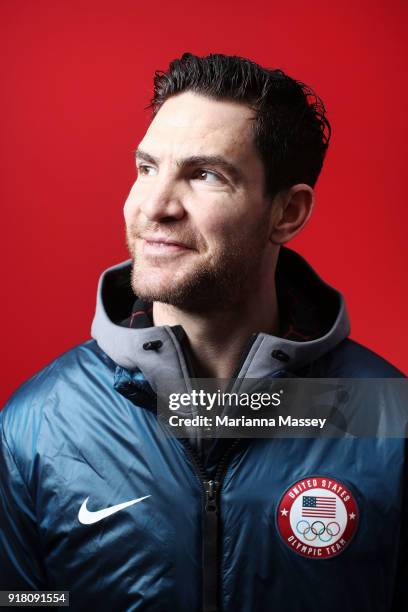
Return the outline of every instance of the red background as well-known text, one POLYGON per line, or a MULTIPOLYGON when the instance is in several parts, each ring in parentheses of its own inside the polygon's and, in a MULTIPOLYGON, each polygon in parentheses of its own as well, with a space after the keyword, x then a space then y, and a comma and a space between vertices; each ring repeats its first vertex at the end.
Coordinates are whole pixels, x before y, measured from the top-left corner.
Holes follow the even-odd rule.
POLYGON ((317 204, 312 222, 292 245, 307 257, 324 278, 344 292, 352 320, 352 337, 374 349, 402 369, 408 370, 406 325, 406 227, 408 215, 404 192, 407 132, 406 27, 407 5, 401 1, 321 2, 228 2, 209 0, 203 3, 182 0, 160 3, 125 0, 107 1, 2 0, 0 11, 3 95, 1 99, 2 150, 1 155, 2 245, 2 325, 1 404, 17 385, 67 348, 88 338, 94 307, 97 276, 106 267, 127 258, 121 209, 134 178, 132 153, 150 117, 144 109, 150 98, 153 72, 186 50, 199 54, 218 52, 247 56, 267 66, 278 67, 311 85, 324 100, 333 129, 332 143, 317 190, 317 204))

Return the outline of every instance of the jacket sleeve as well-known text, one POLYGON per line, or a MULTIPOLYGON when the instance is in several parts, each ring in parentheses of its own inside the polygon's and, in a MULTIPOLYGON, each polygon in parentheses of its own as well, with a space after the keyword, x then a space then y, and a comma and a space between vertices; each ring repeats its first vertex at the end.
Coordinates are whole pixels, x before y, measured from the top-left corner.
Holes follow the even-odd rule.
POLYGON ((4 413, 0 412, 0 590, 40 590, 46 588, 45 573, 41 557, 39 536, 37 530, 34 504, 27 486, 22 477, 15 457, 5 435, 4 413))
MULTIPOLYGON (((405 459, 403 480, 402 503, 401 519, 400 538, 400 547, 397 561, 396 578, 391 612, 399 612, 403 610, 408 610, 408 439, 405 439, 405 459)), ((405 434, 408 435, 408 427, 405 434)))

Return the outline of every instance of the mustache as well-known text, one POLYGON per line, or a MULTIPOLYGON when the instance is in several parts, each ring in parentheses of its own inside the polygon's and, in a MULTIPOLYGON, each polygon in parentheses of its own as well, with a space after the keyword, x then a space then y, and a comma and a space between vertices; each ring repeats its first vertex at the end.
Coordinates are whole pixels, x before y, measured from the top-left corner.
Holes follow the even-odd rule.
POLYGON ((150 223, 146 223, 142 225, 132 224, 126 231, 127 239, 128 243, 138 238, 144 239, 147 237, 152 237, 159 236, 169 241, 172 241, 183 244, 192 249, 196 248, 197 242, 196 237, 191 232, 181 231, 179 227, 173 229, 170 224, 150 223))

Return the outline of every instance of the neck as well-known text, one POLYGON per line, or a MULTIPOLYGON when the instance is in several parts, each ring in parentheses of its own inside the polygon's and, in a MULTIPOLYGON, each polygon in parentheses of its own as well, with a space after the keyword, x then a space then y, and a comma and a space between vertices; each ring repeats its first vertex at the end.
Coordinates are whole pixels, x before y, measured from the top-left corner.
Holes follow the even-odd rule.
POLYGON ((179 308, 166 304, 157 302, 153 303, 153 319, 155 325, 180 325, 184 328, 189 340, 196 377, 228 379, 233 376, 241 356, 247 345, 252 334, 261 332, 277 334, 279 327, 279 317, 274 279, 274 275, 270 275, 271 281, 266 285, 254 292, 244 300, 230 308, 222 308, 206 313, 187 312, 179 308))

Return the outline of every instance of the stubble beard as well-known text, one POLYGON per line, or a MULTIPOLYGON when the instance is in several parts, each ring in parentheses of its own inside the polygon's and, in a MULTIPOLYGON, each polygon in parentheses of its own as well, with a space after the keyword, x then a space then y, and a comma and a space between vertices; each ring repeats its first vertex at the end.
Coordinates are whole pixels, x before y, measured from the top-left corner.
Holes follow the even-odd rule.
MULTIPOLYGON (((263 252, 262 240, 244 241, 242 237, 238 240, 232 239, 219 250, 211 261, 200 262, 188 267, 183 264, 182 260, 178 269, 171 279, 158 283, 154 286, 147 276, 144 263, 137 258, 135 251, 135 242, 131 233, 127 231, 126 238, 128 249, 132 259, 131 285, 135 295, 148 302, 158 302, 165 303, 185 311, 198 313, 205 312, 227 310, 238 306, 245 298, 257 283, 257 277, 263 252)), ((148 267, 153 264, 149 262, 148 267)))

